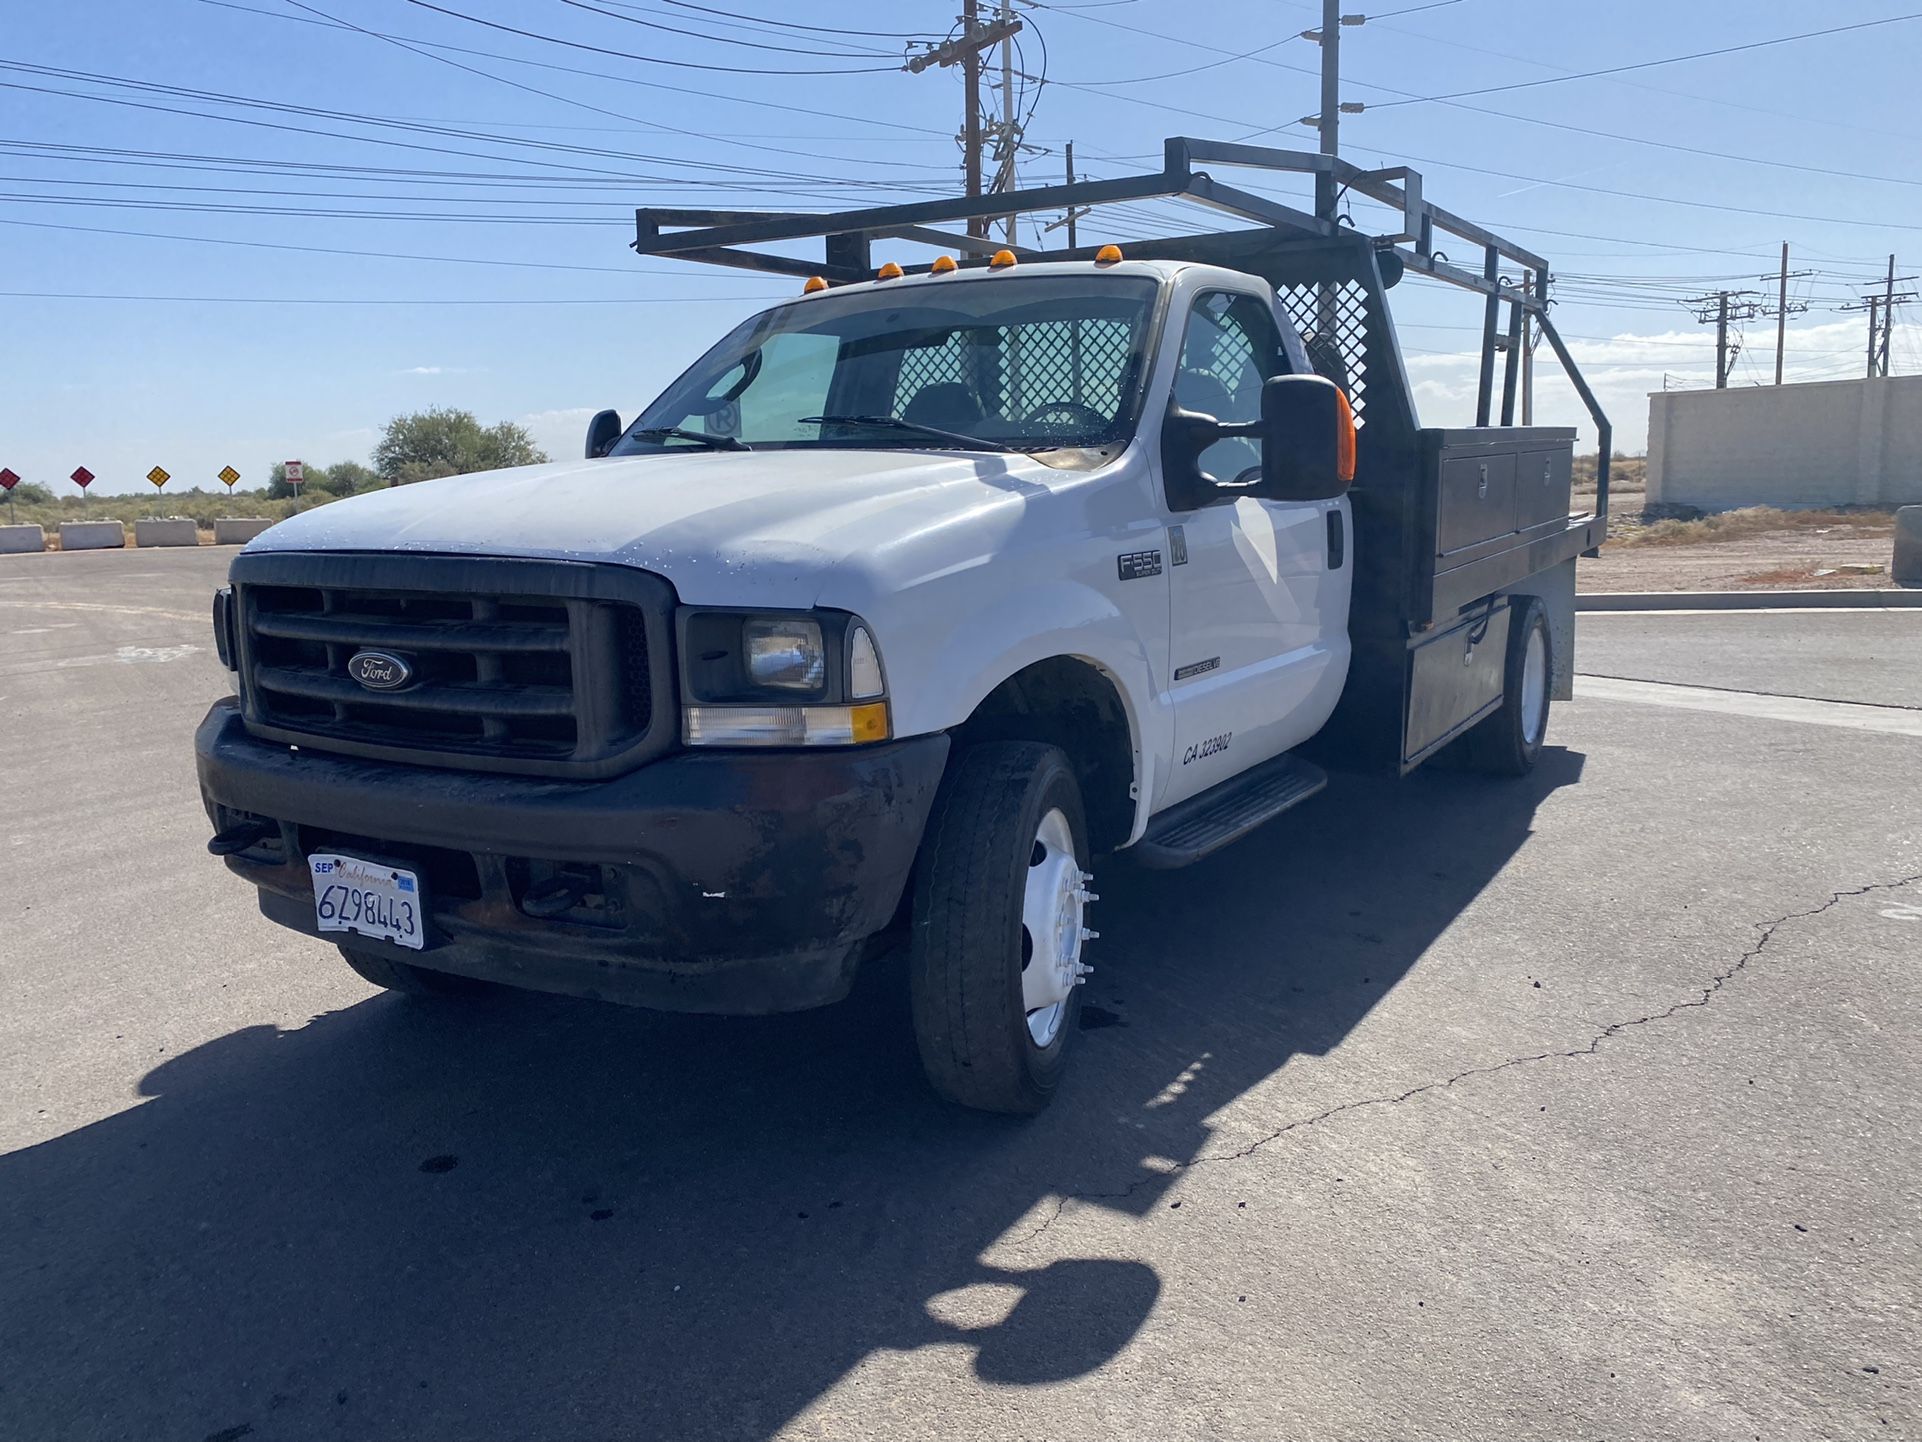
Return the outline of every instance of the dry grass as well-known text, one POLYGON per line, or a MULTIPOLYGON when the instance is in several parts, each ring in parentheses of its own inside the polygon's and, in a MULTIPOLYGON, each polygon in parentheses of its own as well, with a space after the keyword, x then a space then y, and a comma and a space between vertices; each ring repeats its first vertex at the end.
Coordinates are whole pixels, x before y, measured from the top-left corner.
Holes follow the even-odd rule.
MULTIPOLYGON (((1612 497, 1646 493, 1646 457, 1614 454, 1610 462, 1610 491, 1612 497)), ((1595 492, 1597 457, 1593 455, 1578 455, 1573 459, 1572 486, 1577 493, 1585 492, 1591 495, 1595 492)))
POLYGON ((1795 533, 1807 538, 1824 535, 1851 538, 1872 538, 1893 534, 1893 511, 1868 507, 1812 510, 1785 510, 1765 505, 1684 518, 1672 517, 1638 523, 1626 516, 1620 533, 1611 535, 1610 544, 1628 546, 1665 546, 1694 545, 1751 538, 1767 534, 1795 533))

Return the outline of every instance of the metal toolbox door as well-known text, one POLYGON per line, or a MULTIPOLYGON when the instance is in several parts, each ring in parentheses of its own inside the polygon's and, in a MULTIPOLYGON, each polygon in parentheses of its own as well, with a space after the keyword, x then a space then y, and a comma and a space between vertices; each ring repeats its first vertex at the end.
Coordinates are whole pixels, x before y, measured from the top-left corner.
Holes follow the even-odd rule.
POLYGON ((1449 457, 1442 459, 1437 542, 1437 555, 1445 557, 1494 539, 1509 536, 1516 530, 1516 456, 1513 452, 1449 457))
POLYGON ((1524 531, 1550 522, 1563 523, 1570 513, 1572 455, 1568 448, 1525 452, 1516 459, 1517 528, 1524 531))

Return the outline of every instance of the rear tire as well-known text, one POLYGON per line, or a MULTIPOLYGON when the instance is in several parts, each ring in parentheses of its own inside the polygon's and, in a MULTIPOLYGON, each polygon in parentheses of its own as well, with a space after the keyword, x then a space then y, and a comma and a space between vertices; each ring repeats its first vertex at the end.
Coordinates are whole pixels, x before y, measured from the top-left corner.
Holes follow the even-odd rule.
POLYGON ((1520 778, 1533 770, 1543 747, 1549 717, 1553 654, 1545 607, 1536 597, 1518 597, 1512 602, 1501 706, 1464 736, 1463 755, 1470 768, 1491 775, 1520 778))
POLYGON ((949 1100, 974 1109, 1020 1115, 1037 1114, 1051 1101, 1065 1069, 1066 1051, 1077 1029, 1085 929, 1087 834, 1078 784, 1066 756, 1053 745, 1012 741, 979 744, 957 755, 933 807, 916 872, 909 965, 912 1018, 924 1070, 934 1089, 949 1100))
POLYGON ((378 987, 404 995, 420 997, 451 998, 477 995, 488 989, 486 982, 388 959, 374 953, 342 944, 338 949, 349 967, 365 980, 378 987))

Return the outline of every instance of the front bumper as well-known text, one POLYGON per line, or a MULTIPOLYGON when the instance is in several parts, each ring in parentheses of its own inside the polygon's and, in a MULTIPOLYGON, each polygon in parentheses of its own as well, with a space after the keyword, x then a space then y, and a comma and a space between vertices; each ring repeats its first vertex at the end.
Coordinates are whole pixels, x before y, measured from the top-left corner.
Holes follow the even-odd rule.
POLYGON ((796 1010, 840 999, 869 941, 886 931, 897 914, 946 758, 948 738, 936 735, 862 748, 804 753, 685 752, 604 781, 568 782, 458 772, 363 760, 261 740, 248 734, 232 698, 216 703, 196 733, 197 768, 204 801, 217 830, 252 818, 268 823, 261 842, 227 859, 230 868, 259 888, 262 913, 285 926, 317 936, 307 854, 329 849, 417 869, 427 897, 427 946, 421 952, 329 933, 392 959, 507 984, 674 1010, 747 1014, 796 1010), (558 876, 579 884, 577 901, 558 915, 531 915, 527 897, 558 876))

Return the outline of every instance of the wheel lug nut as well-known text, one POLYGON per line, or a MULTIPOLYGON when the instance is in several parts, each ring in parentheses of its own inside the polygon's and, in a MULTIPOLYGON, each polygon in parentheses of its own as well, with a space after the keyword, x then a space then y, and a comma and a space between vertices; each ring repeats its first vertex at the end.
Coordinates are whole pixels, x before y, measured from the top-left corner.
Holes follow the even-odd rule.
POLYGON ((1084 927, 1080 929, 1080 939, 1085 942, 1099 939, 1100 935, 1098 931, 1084 927))

